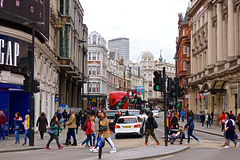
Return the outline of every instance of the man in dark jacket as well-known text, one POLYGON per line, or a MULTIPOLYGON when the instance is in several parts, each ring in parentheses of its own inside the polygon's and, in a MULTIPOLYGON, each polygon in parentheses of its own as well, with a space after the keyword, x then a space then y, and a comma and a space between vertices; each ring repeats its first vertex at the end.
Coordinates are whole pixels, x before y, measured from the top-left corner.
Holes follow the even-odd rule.
POLYGON ((205 116, 204 112, 202 112, 202 115, 200 117, 202 125, 202 128, 204 128, 205 116))
POLYGON ((4 111, 0 110, 0 141, 4 141, 5 139, 5 130, 4 130, 6 122, 6 115, 2 112, 4 111))
POLYGON ((64 130, 65 128, 68 115, 66 111, 66 110, 65 108, 63 113, 62 111, 62 115, 64 122, 64 130))
POLYGON ((154 131, 153 123, 155 123, 152 121, 156 121, 155 120, 153 116, 153 113, 151 112, 147 112, 147 116, 148 116, 146 123, 146 130, 145 137, 145 141, 144 145, 147 145, 148 141, 149 134, 150 135, 151 135, 157 143, 157 145, 160 145, 160 143, 156 137, 154 131))

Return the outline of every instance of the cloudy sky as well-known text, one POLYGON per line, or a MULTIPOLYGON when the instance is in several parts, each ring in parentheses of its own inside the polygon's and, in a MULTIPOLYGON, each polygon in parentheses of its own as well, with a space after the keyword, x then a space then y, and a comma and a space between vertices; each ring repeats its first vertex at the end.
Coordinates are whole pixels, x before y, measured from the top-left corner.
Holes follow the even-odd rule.
POLYGON ((134 62, 136 62, 142 51, 149 50, 153 53, 156 60, 160 54, 161 49, 163 58, 170 62, 174 62, 173 58, 176 50, 176 44, 175 42, 178 35, 178 13, 181 12, 185 14, 188 4, 189 0, 119 0, 79 0, 84 10, 84 22, 88 27, 89 32, 96 31, 104 37, 106 41, 114 38, 123 37, 129 38, 130 42, 130 59, 134 62))

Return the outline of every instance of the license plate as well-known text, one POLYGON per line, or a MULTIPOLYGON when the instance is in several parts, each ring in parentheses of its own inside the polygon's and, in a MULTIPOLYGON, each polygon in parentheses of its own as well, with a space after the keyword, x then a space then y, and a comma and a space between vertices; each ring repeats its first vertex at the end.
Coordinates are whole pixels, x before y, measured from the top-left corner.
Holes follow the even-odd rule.
POLYGON ((131 128, 131 126, 125 126, 122 128, 131 128))

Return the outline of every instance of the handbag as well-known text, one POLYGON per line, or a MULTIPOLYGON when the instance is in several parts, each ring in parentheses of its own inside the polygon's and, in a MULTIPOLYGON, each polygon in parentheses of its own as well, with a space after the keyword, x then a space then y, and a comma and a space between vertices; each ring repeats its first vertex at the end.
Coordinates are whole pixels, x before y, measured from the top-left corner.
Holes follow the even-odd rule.
POLYGON ((50 128, 47 133, 51 135, 53 135, 55 133, 55 129, 52 129, 50 128))
POLYGON ((99 127, 99 131, 107 131, 108 128, 107 125, 103 126, 100 125, 99 127))
POLYGON ((189 130, 189 126, 188 126, 185 128, 187 132, 189 130))
POLYGON ((83 131, 86 131, 87 129, 87 127, 86 122, 83 127, 83 131))

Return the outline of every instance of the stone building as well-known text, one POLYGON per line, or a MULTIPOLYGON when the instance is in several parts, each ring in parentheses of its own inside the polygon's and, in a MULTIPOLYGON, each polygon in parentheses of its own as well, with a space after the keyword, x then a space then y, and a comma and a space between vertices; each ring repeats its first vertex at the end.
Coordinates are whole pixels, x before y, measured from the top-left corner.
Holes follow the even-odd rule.
POLYGON ((188 80, 189 92, 190 96, 189 107, 193 112, 198 113, 203 111, 211 113, 212 111, 214 114, 214 120, 216 120, 222 111, 228 111, 232 110, 235 115, 239 112, 239 74, 240 66, 239 68, 240 61, 239 57, 240 53, 240 4, 240 0, 223 0, 219 1, 213 0, 191 0, 191 8, 188 15, 191 19, 191 74, 188 80))

